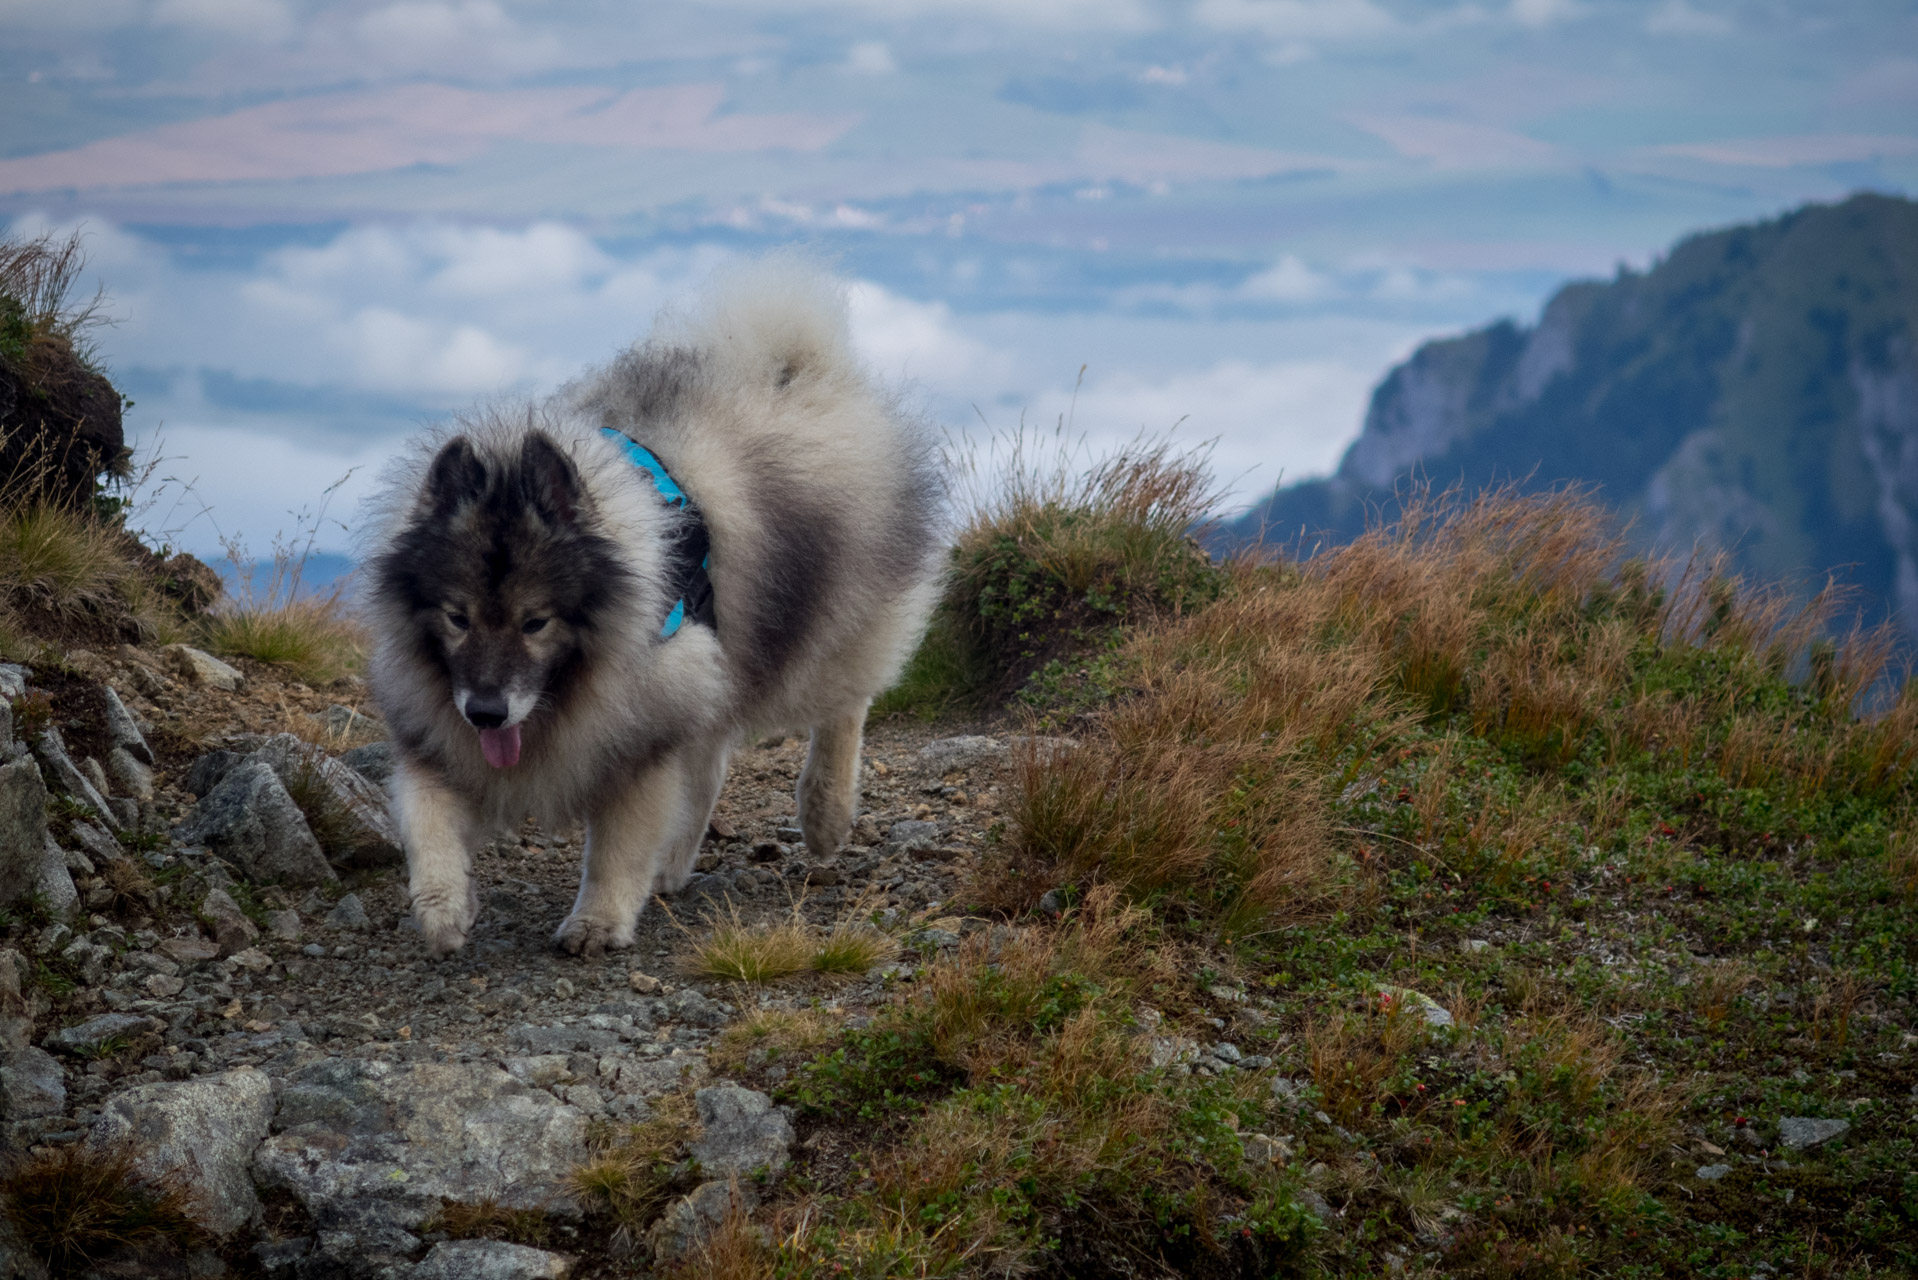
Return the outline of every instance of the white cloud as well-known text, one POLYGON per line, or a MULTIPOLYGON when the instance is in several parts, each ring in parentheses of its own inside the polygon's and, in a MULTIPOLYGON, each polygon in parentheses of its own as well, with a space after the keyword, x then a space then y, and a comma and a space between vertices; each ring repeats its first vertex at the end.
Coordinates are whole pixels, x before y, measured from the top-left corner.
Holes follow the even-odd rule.
POLYGON ((494 0, 400 0, 363 14, 352 27, 366 53, 390 70, 468 75, 478 70, 529 71, 557 65, 565 60, 563 46, 552 32, 524 29, 494 0))
POLYGON ((718 0, 727 7, 785 13, 817 13, 823 11, 850 11, 897 23, 929 18, 958 18, 995 21, 1016 27, 1135 31, 1149 29, 1159 24, 1145 0, 718 0))
POLYGON ((1322 300, 1339 292, 1336 283, 1327 276, 1313 269, 1296 256, 1286 253, 1273 266, 1250 277, 1240 285, 1238 295, 1248 300, 1298 303, 1322 300))
POLYGON ((1213 440, 1214 473, 1244 500, 1268 490, 1282 478, 1289 481, 1330 473, 1361 426, 1371 390, 1382 370, 1335 360, 1294 360, 1260 363, 1237 359, 1220 361, 1203 368, 1157 376, 1089 370, 1075 401, 1070 388, 1055 389, 1033 407, 1032 419, 1049 425, 1066 413, 1074 433, 1084 433, 1090 452, 1096 456, 1131 441, 1139 432, 1162 433, 1176 429, 1176 439, 1193 444, 1213 440))
POLYGON ((955 323, 949 306, 942 302, 924 302, 900 296, 871 281, 857 281, 848 290, 851 329, 858 351, 881 377, 893 382, 907 380, 925 384, 951 397, 978 396, 982 388, 999 386, 1008 376, 1012 365, 1006 355, 963 333, 955 323))
POLYGON ((1732 21, 1725 16, 1696 7, 1683 0, 1668 0, 1647 17, 1646 26, 1647 32, 1660 35, 1694 35, 1715 36, 1729 34, 1735 29, 1732 21))
POLYGON ((292 35, 296 26, 293 12, 286 0, 159 0, 152 12, 151 19, 155 25, 181 27, 231 37, 262 42, 280 42, 292 35))
POLYGON ((849 71, 867 75, 890 75, 897 71, 897 65, 888 45, 882 41, 864 41, 853 44, 848 52, 846 66, 849 71))
POLYGON ((1512 0, 1508 12, 1514 21, 1527 28, 1540 29, 1585 16, 1585 7, 1574 0, 1512 0))
POLYGON ((0 0, 0 31, 48 33, 80 33, 106 31, 127 25, 136 19, 140 12, 139 0, 100 0, 96 3, 76 3, 72 0, 0 0))
POLYGON ((1229 30, 1252 30, 1280 40, 1350 40, 1390 34, 1402 29, 1398 19, 1372 0, 1201 0, 1193 12, 1196 19, 1206 25, 1229 30))
POLYGON ((1457 119, 1420 115, 1361 112, 1350 117, 1351 122, 1381 138, 1406 158, 1425 161, 1440 169, 1459 170, 1537 167, 1552 164, 1557 158, 1556 148, 1504 126, 1457 119))
POLYGON ((1813 135, 1736 139, 1705 143, 1674 144, 1649 148, 1649 153, 1728 166, 1774 169, 1808 165, 1824 165, 1918 155, 1918 136, 1894 135, 1819 134, 1813 135))

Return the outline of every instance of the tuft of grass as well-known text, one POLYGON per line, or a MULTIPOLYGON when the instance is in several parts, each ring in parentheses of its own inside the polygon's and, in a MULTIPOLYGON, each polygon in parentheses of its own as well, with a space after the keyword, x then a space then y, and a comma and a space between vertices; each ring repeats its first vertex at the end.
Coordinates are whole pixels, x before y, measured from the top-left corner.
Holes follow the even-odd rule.
POLYGON ((875 703, 874 714, 915 714, 925 718, 1005 701, 1048 666, 1075 664, 1096 653, 1116 629, 1148 619, 1178 614, 1216 599, 1230 580, 1197 540, 1220 496, 1210 472, 1206 448, 1180 451, 1169 439, 1142 435, 1131 447, 1103 461, 1089 461, 1061 427, 1053 433, 1019 430, 961 458, 958 465, 971 489, 971 509, 953 551, 947 591, 899 685, 875 703))
POLYGON ((186 1195, 178 1185, 149 1185, 136 1174, 132 1153, 122 1149, 98 1151, 76 1142, 17 1162, 0 1180, 0 1203, 25 1249, 56 1275, 73 1275, 128 1248, 177 1255, 206 1243, 204 1234, 188 1216, 186 1195))
POLYGON ((515 1209, 502 1206, 494 1199, 489 1198, 470 1204, 443 1199, 441 1206, 422 1225, 422 1230, 442 1232, 454 1239, 496 1239, 535 1247, 549 1245, 554 1237, 554 1225, 547 1212, 537 1209, 515 1209))
POLYGON ((723 1030, 709 1055, 713 1066, 722 1070, 808 1057, 837 1034, 841 1021, 823 1010, 810 1008, 797 1010, 762 1008, 752 1011, 723 1030))
POLYGON ((20 502, 0 504, 0 591, 16 608, 27 607, 62 618, 84 617, 107 609, 119 601, 132 575, 124 549, 124 534, 99 522, 90 512, 62 506, 20 502))
POLYGON ((637 1247, 646 1228, 656 1219, 673 1195, 685 1144, 694 1136, 695 1112, 691 1095, 683 1093, 655 1099, 651 1119, 596 1136, 591 1157, 571 1171, 567 1180, 571 1194, 589 1216, 596 1217, 612 1227, 614 1246, 625 1251, 637 1247))
POLYGON ((773 1274, 773 1252, 766 1232, 752 1223, 735 1185, 727 1213, 685 1258, 665 1268, 665 1274, 685 1280, 763 1280, 773 1274))
POLYGON ((857 903, 841 915, 829 930, 821 931, 807 921, 798 902, 786 917, 750 925, 742 922, 734 905, 727 915, 710 917, 708 935, 694 942, 684 967, 695 975, 742 983, 767 984, 808 972, 841 975, 863 973, 895 952, 898 944, 887 934, 862 920, 857 903))
POLYGON ((312 684, 325 684, 357 668, 363 654, 362 631, 348 615, 342 597, 336 596, 287 600, 269 604, 240 604, 208 614, 198 624, 202 640, 213 652, 249 657, 286 668, 298 678, 312 684))

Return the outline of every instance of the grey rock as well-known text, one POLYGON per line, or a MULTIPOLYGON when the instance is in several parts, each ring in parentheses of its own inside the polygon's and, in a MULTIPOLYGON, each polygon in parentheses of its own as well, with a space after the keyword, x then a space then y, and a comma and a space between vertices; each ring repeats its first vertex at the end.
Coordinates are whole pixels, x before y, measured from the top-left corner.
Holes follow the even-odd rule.
POLYGON ((135 719, 110 685, 101 685, 105 708, 105 725, 109 739, 117 747, 125 749, 134 760, 148 766, 154 764, 154 756, 135 719))
POLYGON ((255 1151, 266 1138, 274 1106, 272 1085, 266 1074, 249 1066, 232 1071, 181 1082, 140 1085, 108 1100, 88 1135, 88 1144, 98 1149, 122 1147, 134 1152, 136 1170, 152 1182, 173 1176, 188 1188, 191 1217, 215 1236, 226 1236, 259 1219, 262 1207, 248 1173, 255 1151))
POLYGON ((23 696, 26 690, 29 673, 26 667, 11 663, 0 663, 0 697, 9 701, 23 696))
POLYGON ((1150 1064, 1156 1068, 1188 1066, 1201 1058, 1199 1044, 1189 1038, 1181 1036, 1150 1037, 1147 1043, 1150 1064))
POLYGON ((669 1265, 683 1260, 711 1235, 737 1203, 741 1212, 749 1212, 756 1207, 756 1194, 749 1183, 709 1181, 670 1205, 648 1233, 648 1240, 656 1262, 669 1265))
POLYGON ((116 1038, 129 1039, 164 1026, 147 1017, 123 1012, 112 1012, 96 1016, 76 1025, 49 1033, 43 1040, 43 1045, 55 1050, 75 1054, 95 1054, 104 1042, 116 1038))
POLYGON ((245 677, 240 671, 201 650, 182 644, 172 644, 163 647, 160 652, 178 674, 190 684, 231 692, 240 689, 245 683, 245 677))
POLYGON ((66 1109, 66 1094, 63 1072, 57 1060, 41 1049, 29 1046, 12 1051, 0 1058, 0 1118, 11 1121, 59 1115, 66 1109))
POLYGON ((587 1154, 587 1119, 582 1113, 488 1063, 406 1063, 325 1058, 289 1076, 274 1127, 281 1130, 260 1148, 253 1166, 261 1190, 287 1190, 302 1204, 321 1234, 322 1249, 389 1250, 440 1207, 442 1199, 469 1204, 492 1198, 508 1209, 534 1209, 574 1219, 579 1209, 566 1190, 567 1175, 587 1154))
POLYGON ((136 758, 127 748, 115 745, 109 753, 106 763, 106 770, 117 794, 142 801, 152 799, 154 792, 154 780, 151 767, 136 758))
POLYGON ((938 844, 942 834, 941 824, 927 821, 907 820, 893 823, 888 834, 886 848, 889 853, 905 852, 934 847, 938 844))
POLYGON ((39 768, 30 758, 0 766, 0 906, 10 903, 32 892, 39 882, 47 839, 46 814, 47 793, 39 768))
POLYGON ((407 1280, 568 1280, 574 1269, 574 1258, 523 1245, 491 1240, 451 1240, 437 1243, 410 1274, 407 1280))
POLYGON ((251 757, 266 762, 287 788, 323 789, 328 804, 335 810, 346 847, 334 855, 344 864, 356 866, 392 865, 404 861, 399 830, 388 810, 387 791, 317 747, 290 734, 280 734, 267 739, 251 757))
POLYGON ((697 1050, 678 1049, 669 1054, 654 1058, 629 1058, 621 1060, 611 1076, 602 1074, 601 1083, 617 1095, 650 1098, 701 1085, 708 1079, 710 1072, 706 1056, 697 1050))
POLYGON ((68 753, 58 727, 49 727, 41 732, 35 743, 35 753, 50 774, 52 783, 77 803, 90 810, 113 830, 119 830, 123 826, 120 818, 97 787, 75 763, 68 753))
POLYGON ((704 1172, 720 1177, 748 1177, 761 1170, 775 1177, 784 1171, 790 1161, 789 1150, 795 1135, 787 1116, 765 1094, 733 1084, 720 1084, 696 1091, 695 1099, 703 1134, 689 1149, 704 1172))
POLYGON ((340 758, 341 762, 373 783, 383 786, 390 781, 394 768, 393 744, 384 740, 355 748, 344 753, 340 758))
POLYGON ((231 896, 222 889, 214 888, 206 894, 199 906, 198 912, 212 930, 220 952, 229 954, 244 949, 258 938, 259 930, 231 896))
POLYGON ((359 896, 353 892, 343 896, 326 916, 324 923, 331 928, 359 932, 371 930, 372 923, 359 896))
POLYGON ((94 942, 84 936, 68 944, 60 953, 60 958, 69 965, 78 970, 83 983, 88 986, 98 986, 103 982, 111 965, 113 954, 108 947, 94 942))
POLYGON ((301 920, 297 911, 290 909, 267 912, 268 928, 273 937, 287 941, 297 941, 301 935, 301 920))
POLYGON ((79 855, 70 855, 55 843, 51 834, 47 833, 43 836, 42 853, 32 892, 39 896, 49 913, 57 917, 70 917, 77 914, 80 904, 78 892, 69 869, 70 859, 79 855))
POLYGON ((1304 1079, 1276 1077, 1271 1081, 1270 1090, 1275 1100, 1282 1102, 1294 1102, 1303 1100, 1311 1083, 1304 1079))
POLYGON ((600 1052, 619 1044, 618 1032, 612 1030, 583 1026, 555 1026, 519 1025, 510 1032, 510 1040, 535 1054, 562 1054, 574 1052, 600 1052))
POLYGON ((185 774, 184 785, 197 798, 202 798, 218 784, 244 757, 238 753, 223 749, 209 752, 196 759, 185 774))
POLYGON ((1454 1022, 1452 1013, 1430 997, 1410 988, 1381 985, 1375 989, 1381 997, 1387 997, 1396 1003, 1401 1014, 1416 1013, 1429 1027, 1440 1028, 1452 1026, 1454 1022))
POLYGON ((964 771, 983 763, 998 763, 1008 755, 1007 744, 996 738, 978 735, 965 735, 940 739, 921 748, 918 754, 919 767, 923 773, 935 777, 964 771))
POLYGON ((1706 1181, 1717 1181, 1723 1179, 1732 1171, 1732 1166, 1725 1164, 1713 1164, 1700 1167, 1695 1171, 1695 1175, 1698 1179, 1706 1181))
POLYGON ((1850 1128, 1849 1122, 1841 1119, 1830 1119, 1806 1117, 1788 1117, 1780 1120, 1778 1125, 1781 1145, 1791 1150, 1803 1150, 1813 1148, 1845 1134, 1850 1128))
POLYGON ((339 878, 323 854, 304 817, 272 768, 263 760, 248 760, 234 767, 201 801, 175 834, 182 843, 200 845, 239 867, 249 880, 300 885, 331 883, 339 878))
POLYGON ((75 822, 70 826, 74 841, 89 855, 103 864, 125 856, 125 851, 117 839, 100 827, 91 823, 75 822))
POLYGON ((665 1002, 665 1019, 700 1027, 717 1028, 727 1024, 730 1015, 719 1004, 690 986, 674 992, 665 1002))

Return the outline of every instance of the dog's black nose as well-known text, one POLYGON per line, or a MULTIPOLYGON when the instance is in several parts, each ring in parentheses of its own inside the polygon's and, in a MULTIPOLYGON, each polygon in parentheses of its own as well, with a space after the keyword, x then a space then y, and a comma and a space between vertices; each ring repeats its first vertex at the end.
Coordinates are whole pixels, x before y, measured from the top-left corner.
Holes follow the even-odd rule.
POLYGON ((464 717, 474 726, 481 729, 497 729, 506 722, 509 707, 503 695, 474 693, 467 697, 463 710, 464 717))

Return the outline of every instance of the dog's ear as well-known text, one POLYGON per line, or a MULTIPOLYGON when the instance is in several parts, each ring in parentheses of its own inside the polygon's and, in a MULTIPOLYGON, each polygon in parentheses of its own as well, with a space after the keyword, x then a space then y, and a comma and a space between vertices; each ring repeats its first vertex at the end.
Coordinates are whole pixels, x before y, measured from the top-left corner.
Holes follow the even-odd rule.
POLYGON ((465 436, 455 436, 442 447, 429 468, 425 486, 426 497, 437 515, 449 515, 461 506, 478 499, 483 493, 486 480, 485 469, 470 441, 465 436))
POLYGON ((532 431, 524 439, 520 458, 522 481, 528 501, 545 517, 556 525, 566 526, 577 523, 583 498, 583 489, 578 471, 572 461, 552 439, 542 432, 532 431))

